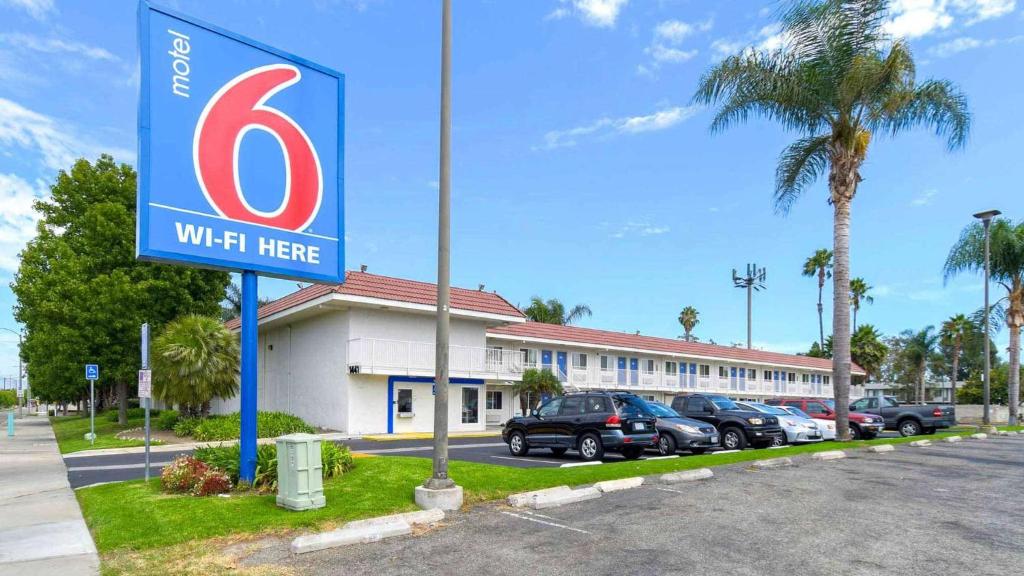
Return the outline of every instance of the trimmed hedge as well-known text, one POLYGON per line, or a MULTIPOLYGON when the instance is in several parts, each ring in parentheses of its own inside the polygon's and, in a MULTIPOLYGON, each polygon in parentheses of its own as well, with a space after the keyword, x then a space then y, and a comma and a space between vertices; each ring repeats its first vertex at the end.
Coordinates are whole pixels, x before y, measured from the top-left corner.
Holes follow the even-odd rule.
POLYGON ((162 410, 157 418, 156 425, 157 429, 170 431, 175 429, 175 426, 179 420, 179 413, 175 410, 162 410))
MULTIPOLYGON (((145 415, 145 409, 143 408, 136 407, 127 409, 127 417, 129 420, 134 419, 142 419, 145 415)), ((106 411, 105 412, 105 417, 108 422, 118 422, 118 409, 111 409, 106 411)), ((161 411, 157 409, 151 409, 150 414, 151 418, 159 415, 161 411)))
MULTIPOLYGON (((297 416, 281 412, 257 412, 257 436, 261 438, 274 437, 299 432, 314 433, 315 429, 297 416)), ((229 415, 211 417, 201 420, 195 428, 192 435, 197 441, 231 440, 240 438, 240 416, 237 412, 229 415)))

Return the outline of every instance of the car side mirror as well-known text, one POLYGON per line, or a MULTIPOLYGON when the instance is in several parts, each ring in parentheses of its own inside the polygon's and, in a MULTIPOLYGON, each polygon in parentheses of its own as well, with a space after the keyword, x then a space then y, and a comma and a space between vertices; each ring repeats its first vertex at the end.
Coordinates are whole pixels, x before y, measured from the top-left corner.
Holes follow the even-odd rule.
POLYGON ((539 411, 536 409, 532 409, 530 413, 531 415, 531 416, 539 418, 539 411))
POLYGON ((713 414, 714 412, 712 408, 708 406, 705 406, 703 410, 705 413, 709 414, 713 414))

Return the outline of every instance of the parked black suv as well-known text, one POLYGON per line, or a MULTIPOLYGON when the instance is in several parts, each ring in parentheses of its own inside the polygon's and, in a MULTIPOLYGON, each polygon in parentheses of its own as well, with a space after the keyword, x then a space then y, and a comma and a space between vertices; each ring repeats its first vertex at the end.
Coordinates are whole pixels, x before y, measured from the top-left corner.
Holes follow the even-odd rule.
POLYGON ((532 448, 548 448, 556 455, 562 455, 568 450, 577 450, 582 461, 600 460, 606 451, 620 452, 626 459, 635 459, 641 456, 645 448, 657 445, 658 439, 654 417, 648 414, 646 405, 640 397, 630 393, 602 391, 589 391, 569 394, 549 400, 531 412, 530 416, 512 418, 503 425, 502 438, 508 445, 512 456, 525 456, 532 448))
POLYGON ((740 409, 732 400, 724 396, 705 394, 694 394, 683 396, 678 396, 673 399, 671 407, 682 416, 710 423, 718 429, 722 447, 728 449, 743 450, 748 444, 760 448, 766 447, 771 444, 774 438, 784 434, 776 417, 758 412, 740 409))

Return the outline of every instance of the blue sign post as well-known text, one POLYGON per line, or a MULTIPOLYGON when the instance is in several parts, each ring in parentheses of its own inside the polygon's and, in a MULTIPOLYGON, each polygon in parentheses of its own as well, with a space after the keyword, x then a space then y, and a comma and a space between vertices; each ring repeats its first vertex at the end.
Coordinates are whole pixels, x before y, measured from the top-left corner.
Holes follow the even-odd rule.
POLYGON ((90 384, 90 431, 85 437, 90 441, 90 445, 93 445, 95 440, 95 395, 94 393, 95 381, 99 379, 99 366, 96 364, 85 364, 85 375, 90 384))
POLYGON ((251 482, 255 472, 257 391, 257 274, 328 283, 342 282, 344 274, 343 185, 343 74, 176 12, 141 2, 139 9, 141 75, 139 114, 139 174, 137 252, 139 258, 242 272, 240 477, 251 482))

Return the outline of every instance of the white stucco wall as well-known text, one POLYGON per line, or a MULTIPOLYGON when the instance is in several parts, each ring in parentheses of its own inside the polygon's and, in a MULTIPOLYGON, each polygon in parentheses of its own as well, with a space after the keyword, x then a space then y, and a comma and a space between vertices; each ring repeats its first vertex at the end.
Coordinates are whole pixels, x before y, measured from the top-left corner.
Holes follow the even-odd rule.
MULTIPOLYGON (((435 342, 436 318, 431 314, 404 312, 399 309, 367 309, 355 308, 348 311, 350 338, 373 338, 389 340, 424 342, 435 342)), ((450 324, 450 345, 484 347, 486 343, 486 327, 484 322, 452 317, 450 324)))
MULTIPOLYGON (((387 432, 388 410, 393 411, 394 433, 413 432, 433 432, 434 410, 433 384, 426 382, 412 382, 399 380, 395 382, 392 404, 388 405, 388 376, 359 374, 349 376, 349 390, 352 400, 350 406, 348 434, 370 434, 387 432), (403 388, 412 389, 414 417, 398 417, 396 404, 399 390, 403 388)), ((485 385, 471 385, 451 384, 449 390, 449 430, 454 432, 465 431, 482 431, 486 429, 485 408, 485 385), (477 423, 462 423, 463 388, 474 389, 478 392, 477 423)))

